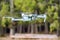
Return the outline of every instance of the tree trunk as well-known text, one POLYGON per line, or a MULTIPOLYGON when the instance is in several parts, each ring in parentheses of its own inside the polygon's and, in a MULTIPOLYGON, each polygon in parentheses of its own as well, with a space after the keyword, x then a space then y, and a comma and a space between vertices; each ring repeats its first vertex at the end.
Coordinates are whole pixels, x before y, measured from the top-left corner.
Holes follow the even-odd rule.
MULTIPOLYGON (((13 7, 14 9, 13 4, 13 0, 10 0, 10 12, 12 17, 13 11, 13 7)), ((14 28, 10 28, 10 35, 14 35, 15 31, 14 32, 14 28)))
POLYGON ((45 21, 45 33, 48 33, 48 30, 47 21, 45 21))
POLYGON ((20 26, 20 33, 22 33, 22 23, 20 26))
POLYGON ((37 14, 40 14, 40 9, 38 5, 39 2, 36 0, 35 0, 36 4, 35 11, 37 14))
MULTIPOLYGON (((13 0, 10 0, 10 13, 13 13, 13 0)), ((13 35, 14 33, 14 32, 13 28, 10 28, 10 35, 13 35)))
POLYGON ((39 24, 39 30, 41 33, 41 24, 39 24))
POLYGON ((28 33, 30 33, 30 23, 28 26, 28 33))
POLYGON ((20 25, 16 26, 17 29, 17 33, 19 33, 19 26, 20 25))
POLYGON ((31 32, 33 35, 34 32, 34 28, 32 23, 31 25, 31 32))
POLYGON ((3 35, 3 27, 0 27, 0 36, 3 35))
POLYGON ((4 32, 5 36, 7 34, 6 30, 6 26, 4 29, 5 30, 4 32))
POLYGON ((10 13, 12 14, 14 12, 13 8, 14 8, 13 4, 13 0, 10 0, 10 13))
MULTIPOLYGON (((57 36, 59 36, 60 37, 60 7, 58 11, 58 23, 59 23, 59 26, 57 27, 57 36)), ((60 0, 58 5, 60 5, 60 0)), ((59 6, 58 6, 59 7, 59 6)))
POLYGON ((6 31, 4 27, 2 27, 2 36, 5 36, 5 31, 6 31))
POLYGON ((0 37, 2 34, 2 27, 0 27, 0 37))
POLYGON ((14 28, 10 28, 10 36, 15 34, 15 32, 14 28))
POLYGON ((57 29, 57 36, 60 36, 60 28, 58 26, 57 29))
POLYGON ((57 28, 57 36, 60 36, 60 18, 58 19, 59 25, 57 28))
POLYGON ((34 30, 36 34, 38 33, 37 24, 35 24, 35 30, 34 30))

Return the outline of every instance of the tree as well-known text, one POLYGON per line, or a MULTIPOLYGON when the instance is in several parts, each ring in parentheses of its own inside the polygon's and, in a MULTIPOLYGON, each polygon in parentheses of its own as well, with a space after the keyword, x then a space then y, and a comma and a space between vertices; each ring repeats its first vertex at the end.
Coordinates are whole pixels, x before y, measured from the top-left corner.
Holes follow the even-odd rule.
POLYGON ((47 14, 47 18, 46 21, 50 23, 50 24, 54 22, 57 18, 58 15, 57 14, 58 7, 57 3, 53 0, 50 0, 48 3, 47 12, 46 10, 47 14))
POLYGON ((18 21, 18 25, 20 29, 19 31, 18 29, 19 33, 22 33, 22 26, 24 22, 22 21, 18 21))
POLYGON ((50 24, 50 33, 51 33, 55 30, 57 30, 58 25, 59 27, 58 20, 55 20, 54 22, 50 24))
POLYGON ((60 36, 60 20, 59 22, 60 18, 60 0, 58 0, 58 9, 59 7, 58 12, 58 19, 59 25, 57 29, 57 36, 60 36))
POLYGON ((39 27, 40 33, 41 31, 41 26, 44 22, 44 19, 42 18, 37 18, 35 22, 37 22, 34 24, 37 24, 35 28, 36 28, 36 31, 38 31, 37 27, 39 27))
MULTIPOLYGON (((12 8, 14 8, 13 4, 13 0, 10 0, 10 13, 12 17, 13 15, 12 14, 14 13, 14 9, 12 8)), ((14 35, 15 33, 14 32, 14 28, 10 28, 10 35, 14 35)))
POLYGON ((35 5, 35 1, 33 0, 28 0, 30 1, 26 0, 25 1, 23 0, 15 0, 14 3, 15 7, 16 5, 16 10, 21 10, 23 12, 33 12, 34 10, 33 9, 35 5))
POLYGON ((9 5, 7 4, 4 3, 6 2, 1 2, 1 5, 2 7, 0 11, 0 16, 2 17, 8 15, 9 15, 9 10, 8 12, 9 7, 8 9, 9 5))
POLYGON ((6 24, 6 20, 2 17, 9 15, 9 10, 8 12, 9 7, 8 9, 9 5, 2 1, 1 2, 0 7, 1 7, 0 11, 0 15, 1 23, 0 21, 1 31, 3 35, 6 33, 5 26, 6 28, 5 22, 6 24), (4 30, 5 30, 5 31, 4 32, 4 30))
MULTIPOLYGON (((6 2, 8 2, 8 0, 0 0, 0 17, 2 18, 3 16, 11 16, 15 18, 20 18, 22 16, 20 15, 21 12, 28 12, 28 15, 29 13, 37 13, 37 14, 43 14, 46 13, 47 17, 45 22, 45 28, 46 30, 45 31, 47 32, 48 27, 47 27, 47 23, 49 22, 50 24, 50 26, 54 24, 58 17, 58 12, 60 10, 60 5, 58 0, 29 0, 29 1, 28 0, 10 0, 10 4, 8 3, 8 4, 6 2), (58 9, 58 6, 59 6, 59 9, 58 9), (9 6, 10 6, 10 9, 9 6)), ((28 23, 31 24, 31 26, 33 26, 33 24, 35 24, 36 23, 37 25, 38 23, 36 23, 35 21, 37 21, 35 20, 34 22, 33 21, 28 23), (35 22, 35 23, 34 23, 35 22)), ((40 19, 38 19, 38 22, 42 23, 42 21, 40 21, 40 19)), ((31 27, 33 29, 34 27, 31 27)), ((4 26, 3 24, 2 26, 4 26)), ((1 22, 4 23, 4 22, 1 22)), ((32 33, 33 33, 33 30, 32 33)), ((36 27, 36 25, 35 26, 36 27)), ((60 13, 60 12, 59 12, 60 13)), ((60 15, 60 14, 59 14, 60 15)), ((3 21, 3 20, 2 20, 3 21)), ((51 28, 52 29, 52 28, 51 28)))

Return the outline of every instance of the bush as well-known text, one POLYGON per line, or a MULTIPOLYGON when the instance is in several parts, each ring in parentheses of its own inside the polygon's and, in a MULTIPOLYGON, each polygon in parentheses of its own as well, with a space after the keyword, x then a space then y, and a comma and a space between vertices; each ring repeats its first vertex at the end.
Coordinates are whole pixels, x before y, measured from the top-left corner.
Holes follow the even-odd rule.
POLYGON ((12 23, 11 18, 2 18, 1 25, 3 27, 4 27, 8 26, 12 23))
POLYGON ((59 25, 57 20, 54 21, 54 22, 50 24, 50 32, 52 32, 56 29, 57 31, 57 28, 59 25))

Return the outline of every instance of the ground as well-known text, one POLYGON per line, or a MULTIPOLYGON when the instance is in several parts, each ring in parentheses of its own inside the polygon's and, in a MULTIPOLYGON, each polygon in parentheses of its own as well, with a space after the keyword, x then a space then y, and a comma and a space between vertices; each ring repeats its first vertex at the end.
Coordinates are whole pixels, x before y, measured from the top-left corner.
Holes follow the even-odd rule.
POLYGON ((0 40, 58 40, 58 37, 55 35, 40 34, 40 35, 36 34, 33 35, 34 36, 34 38, 30 37, 32 34, 26 34, 24 35, 24 34, 21 35, 21 34, 16 34, 14 37, 9 36, 9 37, 0 37, 0 40), (24 37, 20 38, 21 36, 25 36, 25 38, 24 37), (35 36, 36 36, 36 39, 35 36), (29 36, 29 37, 28 37, 29 36))

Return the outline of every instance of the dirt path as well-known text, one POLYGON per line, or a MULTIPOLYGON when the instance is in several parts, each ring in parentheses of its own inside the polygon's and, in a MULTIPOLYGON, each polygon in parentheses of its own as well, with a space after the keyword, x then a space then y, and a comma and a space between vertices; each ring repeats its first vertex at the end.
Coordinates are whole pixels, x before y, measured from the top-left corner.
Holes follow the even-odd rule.
POLYGON ((57 38, 57 35, 53 34, 55 35, 47 34, 16 34, 9 37, 14 38, 57 38))
POLYGON ((59 40, 55 38, 53 39, 43 38, 39 39, 35 38, 37 39, 33 38, 29 38, 31 39, 26 38, 22 39, 23 38, 14 39, 8 38, 4 37, 6 38, 0 38, 0 40, 59 40))
POLYGON ((0 40, 58 40, 57 36, 55 35, 50 35, 42 34, 38 35, 40 34, 34 34, 32 37, 32 34, 17 34, 13 37, 15 38, 7 37, 0 37, 0 40), (23 37, 24 35, 25 37, 26 38, 23 37), (32 38, 33 36, 34 38, 32 38), (20 37, 21 37, 21 38, 20 39, 20 37), (35 38, 35 37, 36 37, 37 38, 35 38))

